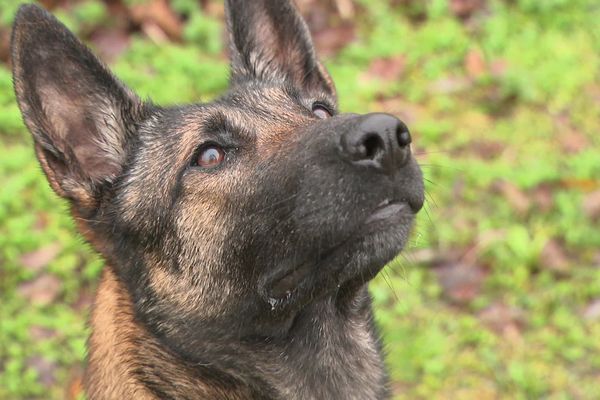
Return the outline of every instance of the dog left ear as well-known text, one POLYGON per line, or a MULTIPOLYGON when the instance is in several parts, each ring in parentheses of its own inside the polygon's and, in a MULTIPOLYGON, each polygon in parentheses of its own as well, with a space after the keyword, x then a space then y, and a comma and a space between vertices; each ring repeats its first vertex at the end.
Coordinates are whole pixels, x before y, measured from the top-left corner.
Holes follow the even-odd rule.
POLYGON ((230 42, 232 84, 256 79, 269 82, 285 81, 298 88, 313 91, 323 91, 329 95, 335 96, 335 88, 332 80, 327 71, 317 58, 307 25, 290 0, 226 0, 225 4, 230 42))
POLYGON ((142 121, 145 106, 136 96, 111 74, 105 66, 55 18, 40 7, 33 5, 25 5, 20 8, 15 20, 12 38, 12 55, 14 84, 18 103, 27 126, 32 134, 38 159, 53 189, 59 194, 81 208, 91 208, 95 197, 102 189, 113 182, 122 171, 138 124, 142 121))

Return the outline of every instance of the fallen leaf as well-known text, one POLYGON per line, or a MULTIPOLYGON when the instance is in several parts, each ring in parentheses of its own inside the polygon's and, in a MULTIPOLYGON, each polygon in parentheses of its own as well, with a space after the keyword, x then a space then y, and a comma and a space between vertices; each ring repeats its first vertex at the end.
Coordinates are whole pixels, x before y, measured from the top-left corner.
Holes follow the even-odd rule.
POLYGON ((49 339, 55 337, 57 334, 56 330, 49 328, 37 325, 33 325, 29 327, 29 333, 30 337, 36 341, 39 341, 49 339))
POLYGON ((320 0, 297 0, 295 3, 303 16, 313 36, 316 33, 333 26, 333 23, 336 18, 337 10, 335 4, 329 1, 324 2, 320 0))
POLYGON ((162 44, 168 41, 168 35, 156 24, 152 22, 145 22, 141 27, 142 30, 147 37, 152 41, 157 44, 162 44))
POLYGON ((465 19, 469 17, 477 11, 482 8, 483 4, 483 0, 450 0, 450 9, 453 14, 458 17, 465 19))
POLYGON ((594 101, 600 105, 600 85, 595 84, 591 84, 586 87, 586 94, 590 96, 594 101))
POLYGON ((495 59, 497 60, 493 60, 490 64, 490 72, 492 76, 497 77, 503 77, 508 69, 509 66, 507 61, 502 59, 495 59))
POLYGON ((544 213, 551 211, 554 205, 554 194, 552 185, 542 183, 534 188, 531 194, 531 198, 534 205, 536 209, 544 213))
POLYGON ((476 139, 469 144, 469 148, 481 158, 481 159, 488 160, 496 158, 502 154, 506 148, 506 144, 501 142, 484 139, 476 139))
POLYGON ((367 71, 368 78, 391 81, 399 78, 405 69, 406 61, 404 55, 398 55, 388 58, 379 58, 372 61, 367 71))
POLYGON ((469 264, 465 264, 459 261, 454 262, 447 261, 440 266, 435 267, 434 271, 437 276, 446 298, 457 305, 466 305, 477 297, 481 291, 483 283, 487 274, 482 268, 476 265, 469 264))
POLYGON ((595 220, 600 217, 600 189, 586 195, 583 200, 583 209, 588 218, 595 220))
POLYGON ((559 113, 554 119, 559 145, 565 153, 571 154, 575 154, 587 148, 590 146, 589 139, 581 132, 576 129, 573 124, 570 115, 567 113, 559 113))
POLYGON ((45 8, 49 10, 53 9, 58 5, 61 3, 63 3, 63 0, 38 0, 44 7, 45 8))
POLYGON ((6 62, 9 60, 10 56, 10 34, 9 30, 4 28, 0 26, 0 61, 2 62, 6 62))
POLYGON ((478 313, 479 319, 489 328, 497 334, 510 338, 520 337, 520 333, 524 327, 526 319, 523 310, 514 307, 510 307, 503 303, 497 302, 492 304, 478 313))
POLYGON ((56 277, 47 273, 43 273, 34 279, 20 284, 17 290, 19 294, 29 301, 32 305, 42 306, 50 304, 58 297, 60 290, 60 280, 56 277))
POLYGON ((531 201, 528 195, 523 192, 522 190, 512 183, 504 180, 499 180, 501 181, 497 181, 493 184, 493 188, 504 197, 504 198, 517 213, 522 216, 526 214, 529 210, 531 206, 531 201))
POLYGON ((102 60, 108 63, 115 61, 118 57, 128 49, 130 42, 130 37, 125 31, 109 29, 99 29, 93 33, 90 39, 94 46, 94 48, 102 60))
POLYGON ((584 179, 570 178, 569 177, 562 179, 559 183, 563 188, 579 190, 585 192, 592 192, 598 190, 600 187, 600 180, 594 179, 584 179))
POLYGON ((84 393, 84 389, 83 380, 84 373, 82 367, 77 365, 71 369, 69 378, 67 383, 66 398, 68 400, 76 400, 81 398, 84 393))
POLYGON ((319 54, 324 57, 329 57, 337 53, 355 39, 355 27, 351 24, 343 24, 339 26, 323 29, 313 33, 313 37, 315 45, 319 54))
POLYGON ((353 19, 355 15, 355 10, 354 3, 350 0, 335 0, 335 3, 339 14, 342 19, 349 20, 353 19))
POLYGON ((90 308, 93 303, 94 298, 94 294, 93 292, 89 290, 82 289, 79 291, 79 295, 77 299, 73 305, 73 308, 77 310, 82 311, 90 309, 90 308))
POLYGON ((587 306, 583 312, 583 317, 587 320, 591 321, 595 321, 600 320, 600 298, 594 300, 587 306))
POLYGON ((594 255, 592 259, 595 267, 596 267, 600 268, 600 251, 597 251, 594 255))
POLYGON ((146 33, 150 30, 153 40, 160 36, 156 31, 159 30, 163 32, 172 40, 181 41, 183 30, 181 22, 178 17, 171 8, 167 0, 154 0, 148 3, 133 5, 130 9, 131 17, 134 22, 142 27, 142 30, 146 33))
POLYGON ((224 19, 225 15, 224 5, 223 2, 217 2, 206 0, 201 0, 203 12, 208 16, 220 19, 224 19))
POLYGON ((41 211, 36 213, 36 218, 35 222, 33 226, 33 229, 38 232, 42 232, 46 229, 48 225, 50 220, 50 215, 46 212, 41 211))
POLYGON ((20 264, 28 270, 33 272, 37 272, 47 266, 50 262, 54 260, 59 253, 60 253, 61 247, 59 243, 53 243, 46 246, 40 248, 34 251, 23 254, 20 258, 20 264))
POLYGON ((587 148, 589 148, 590 144, 588 138, 582 133, 574 129, 569 130, 559 135, 559 141, 561 146, 565 152, 570 154, 574 154, 578 153, 587 148))
POLYGON ((564 247, 557 239, 550 239, 545 244, 540 254, 540 268, 549 270, 559 274, 565 274, 569 272, 571 268, 571 263, 564 247))
POLYGON ((466 71, 468 76, 475 79, 480 77, 486 73, 487 69, 487 64, 484 58, 482 53, 477 49, 471 49, 465 57, 464 63, 464 67, 466 71))
POLYGON ((26 365, 30 368, 36 371, 38 378, 37 378, 40 383, 46 387, 50 387, 54 385, 56 381, 55 376, 55 372, 57 367, 56 363, 53 362, 41 356, 33 356, 26 361, 26 365))

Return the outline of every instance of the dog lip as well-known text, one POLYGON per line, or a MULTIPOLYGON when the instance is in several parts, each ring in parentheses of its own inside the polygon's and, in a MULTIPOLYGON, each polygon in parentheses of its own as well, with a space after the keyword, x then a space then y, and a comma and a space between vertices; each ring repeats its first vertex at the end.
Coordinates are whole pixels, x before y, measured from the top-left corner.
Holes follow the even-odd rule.
POLYGON ((392 200, 386 199, 381 202, 373 212, 366 218, 365 223, 369 224, 385 220, 393 216, 403 212, 408 208, 408 204, 405 202, 400 202, 392 200))

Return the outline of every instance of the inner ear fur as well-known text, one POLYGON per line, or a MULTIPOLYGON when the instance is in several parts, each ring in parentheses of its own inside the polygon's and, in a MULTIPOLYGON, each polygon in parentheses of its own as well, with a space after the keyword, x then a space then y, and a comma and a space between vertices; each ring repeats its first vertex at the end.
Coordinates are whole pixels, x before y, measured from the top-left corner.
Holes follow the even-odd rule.
POLYGON ((300 90, 321 91, 331 96, 335 96, 335 87, 327 71, 317 58, 308 27, 294 5, 290 0, 226 0, 225 4, 230 44, 232 83, 235 84, 249 80, 274 81, 286 81, 300 90))
POLYGON ((60 195, 82 206, 91 205, 91 200, 103 186, 112 182, 122 171, 137 127, 144 117, 146 108, 137 96, 116 79, 102 63, 59 21, 40 7, 33 5, 25 5, 20 7, 14 22, 11 44, 14 86, 18 103, 26 125, 32 134, 38 159, 53 189, 60 195))

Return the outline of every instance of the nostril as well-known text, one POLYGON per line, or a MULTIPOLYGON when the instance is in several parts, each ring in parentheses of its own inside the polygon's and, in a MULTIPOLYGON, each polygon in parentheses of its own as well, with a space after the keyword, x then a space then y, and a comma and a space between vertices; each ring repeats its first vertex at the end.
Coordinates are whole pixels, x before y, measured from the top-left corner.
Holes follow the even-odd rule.
POLYGON ((385 145, 380 135, 373 133, 366 135, 364 139, 362 144, 364 147, 365 152, 364 154, 366 159, 370 159, 373 160, 377 158, 384 149, 385 145))
POLYGON ((404 147, 408 146, 411 142, 411 136, 407 129, 406 128, 402 126, 401 126, 397 128, 396 133, 398 143, 400 147, 404 147))

